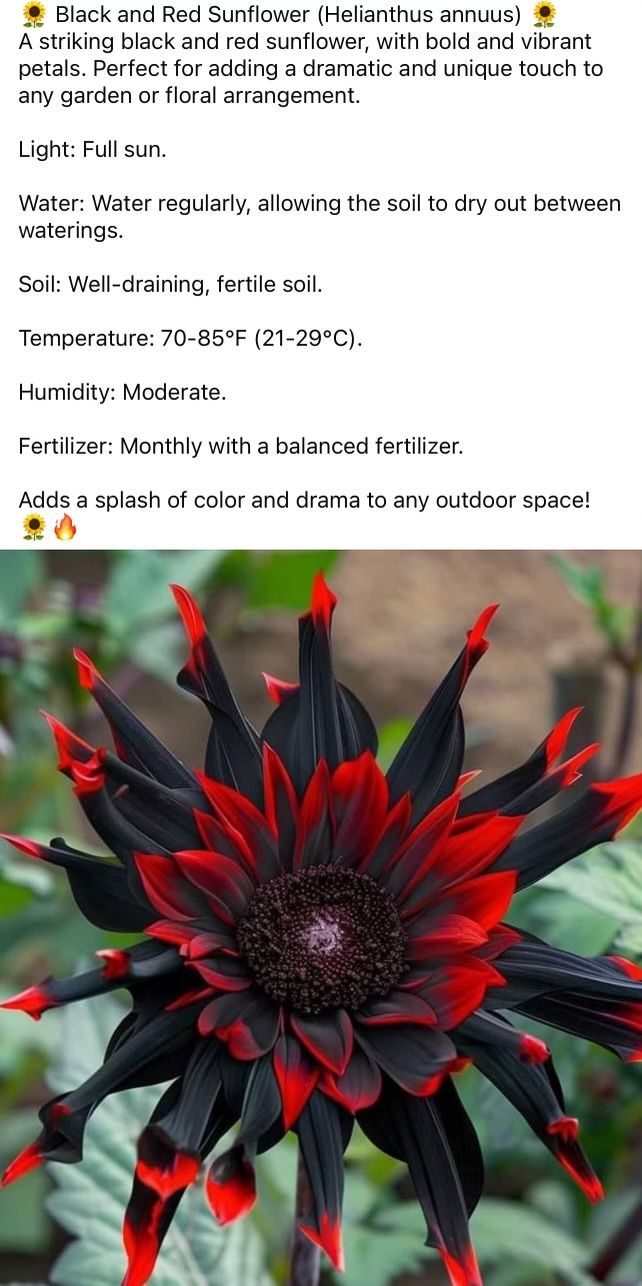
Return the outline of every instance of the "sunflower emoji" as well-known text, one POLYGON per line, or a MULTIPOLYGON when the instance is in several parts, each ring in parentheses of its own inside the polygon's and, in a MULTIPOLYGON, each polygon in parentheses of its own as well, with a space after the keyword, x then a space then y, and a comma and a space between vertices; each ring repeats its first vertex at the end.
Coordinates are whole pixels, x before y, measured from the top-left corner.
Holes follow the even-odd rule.
POLYGON ((31 513, 24 518, 23 525, 26 534, 23 539, 28 540, 39 541, 44 539, 45 521, 41 514, 31 513))
POLYGON ((45 8, 43 4, 37 3, 31 3, 24 6, 24 16, 26 20, 25 27, 42 27, 45 14, 45 8))
POLYGON ((534 10, 536 20, 535 27, 550 27, 554 25, 554 21, 556 14, 556 10, 555 5, 546 3, 537 3, 534 10))

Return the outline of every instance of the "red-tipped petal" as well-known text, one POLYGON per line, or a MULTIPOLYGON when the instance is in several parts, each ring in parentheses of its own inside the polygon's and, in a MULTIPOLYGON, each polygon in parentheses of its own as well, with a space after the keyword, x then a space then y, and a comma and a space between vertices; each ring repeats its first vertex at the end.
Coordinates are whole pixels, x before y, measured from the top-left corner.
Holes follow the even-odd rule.
POLYGON ((98 749, 87 762, 75 761, 71 766, 71 776, 74 783, 75 795, 80 796, 97 792, 103 789, 106 780, 105 767, 105 750, 98 749))
POLYGON ((552 1136, 559 1136, 567 1143, 576 1142, 579 1135, 579 1119, 566 1116, 563 1116, 552 1122, 547 1126, 547 1133, 552 1136))
POLYGON ((26 855, 36 859, 42 859, 45 851, 44 846, 36 842, 8 833, 0 833, 0 838, 14 847, 19 851, 26 855))
POLYGON ((551 731, 544 742, 547 768, 551 767, 560 757, 564 750, 571 730, 576 720, 583 711, 583 707, 577 707, 568 711, 551 731))
POLYGON ((483 1286, 480 1270, 474 1250, 471 1246, 464 1254, 462 1258, 456 1258, 447 1251, 440 1248, 440 1254, 449 1276, 451 1286, 483 1286))
POLYGON ((499 608, 499 604, 492 604, 484 609, 473 626, 467 633, 467 673, 477 663, 486 652, 490 645, 485 636, 485 632, 499 608))
POLYGON ((288 1035, 282 1035, 278 1040, 274 1049, 273 1065, 281 1096, 283 1111, 283 1120, 286 1131, 292 1128, 316 1086, 321 1070, 309 1057, 296 1038, 288 1035))
POLYGON ((143 1222, 135 1226, 127 1214, 123 1228, 124 1245, 128 1260, 128 1268, 121 1286, 144 1286, 152 1275, 158 1256, 160 1241, 159 1226, 165 1203, 162 1198, 157 1197, 151 1204, 143 1222))
POLYGON ((281 705, 287 697, 298 691, 298 684, 278 679, 264 671, 262 675, 268 695, 273 702, 277 705, 281 705))
POLYGON ((44 1159, 41 1154, 39 1143, 35 1141, 26 1147, 6 1168, 0 1179, 0 1187, 8 1186, 43 1164, 44 1159))
POLYGON ((49 1009, 55 1007, 55 1003, 47 994, 46 990, 41 986, 33 986, 0 1003, 0 1008, 19 1011, 26 1013, 36 1021, 39 1021, 43 1014, 49 1009))
POLYGON ((78 761, 84 762, 92 758, 95 752, 93 747, 77 736, 62 723, 48 712, 42 710, 41 713, 48 725, 54 738, 58 754, 58 770, 64 773, 69 773, 74 763, 78 761))
POLYGON ((74 649, 73 653, 78 669, 79 682, 84 689, 88 691, 92 690, 99 676, 98 672, 94 664, 86 654, 79 649, 74 649))
POLYGON ((564 1152, 557 1153, 559 1162, 569 1175, 579 1186, 591 1204, 595 1204, 604 1199, 605 1194, 603 1186, 598 1176, 591 1170, 585 1170, 577 1166, 572 1158, 564 1152))
POLYGON ((377 1065, 361 1050, 355 1049, 351 1060, 343 1076, 337 1077, 328 1072, 324 1072, 320 1084, 320 1089, 330 1098, 345 1108, 354 1115, 358 1112, 374 1105, 380 1097, 383 1082, 381 1073, 377 1065))
POLYGON ((244 1154, 242 1148, 234 1148, 213 1162, 208 1173, 206 1184, 206 1195, 211 1208, 219 1224, 223 1226, 248 1214, 256 1200, 256 1183, 253 1167, 244 1154))
POLYGON ((547 1062, 551 1056, 550 1050, 545 1042, 529 1033, 522 1035, 521 1042, 521 1055, 524 1060, 530 1063, 534 1064, 547 1062))
POLYGON ((618 956, 611 955, 607 957, 633 981, 642 981, 642 968, 633 962, 618 956))
POLYGON ((329 631, 333 613, 338 601, 337 597, 330 589, 325 580, 324 574, 320 571, 316 575, 313 583, 311 600, 310 613, 315 624, 329 631))
POLYGON ((197 1156, 176 1150, 158 1138, 153 1129, 144 1132, 139 1141, 139 1153, 136 1169, 136 1174, 139 1180, 165 1200, 169 1199, 173 1194, 188 1187, 196 1180, 200 1167, 200 1162, 197 1156))
POLYGON ((321 1217, 319 1229, 304 1223, 298 1225, 299 1229, 307 1238, 324 1251, 337 1271, 344 1271, 344 1259, 340 1219, 333 1219, 325 1212, 321 1217))
POLYGON ((107 980, 115 980, 124 979, 129 974, 130 966, 130 956, 128 951, 117 949, 103 949, 96 952, 97 957, 103 961, 102 975, 107 980))
POLYGON ((173 920, 190 920, 203 911, 204 903, 194 887, 183 877, 177 864, 171 858, 156 854, 134 853, 134 859, 147 896, 157 911, 173 920))
POLYGON ((171 583, 170 588, 179 609, 185 629, 190 641, 194 645, 200 642, 206 634, 206 625, 201 611, 193 597, 185 588, 171 583))
POLYGON ((635 817, 642 807, 642 773, 637 775, 608 782, 594 784, 590 790, 606 797, 603 811, 600 817, 601 824, 612 818, 616 823, 613 835, 617 834, 635 817))

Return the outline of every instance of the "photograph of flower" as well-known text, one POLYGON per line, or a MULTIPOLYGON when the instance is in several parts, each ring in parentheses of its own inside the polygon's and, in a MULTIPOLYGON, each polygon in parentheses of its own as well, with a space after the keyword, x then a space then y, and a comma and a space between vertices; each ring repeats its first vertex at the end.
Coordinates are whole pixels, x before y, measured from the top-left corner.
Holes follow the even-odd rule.
POLYGON ((350 1286, 535 1286, 636 1281, 642 1268, 642 1206, 637 1192, 642 1154, 642 894, 641 560, 637 554, 278 551, 32 555, 5 553, 0 599, 0 912, 2 924, 0 1027, 6 1027, 0 1103, 10 1137, 0 1195, 0 1280, 121 1286, 205 1280, 213 1286, 311 1286, 343 1279, 350 1286), (12 1241, 11 1212, 22 1186, 22 1241, 12 1241))

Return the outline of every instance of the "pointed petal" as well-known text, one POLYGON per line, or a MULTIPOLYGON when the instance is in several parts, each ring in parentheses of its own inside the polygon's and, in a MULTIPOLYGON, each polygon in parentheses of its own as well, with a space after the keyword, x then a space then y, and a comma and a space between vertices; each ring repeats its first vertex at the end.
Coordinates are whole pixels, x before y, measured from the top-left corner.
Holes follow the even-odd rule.
POLYGON ((309 1016, 294 1012, 291 1016, 292 1029, 298 1038, 318 1062, 330 1071, 340 1075, 344 1072, 352 1053, 354 1036, 352 1022, 344 1009, 336 1009, 320 1014, 309 1016))
POLYGON ((320 1069, 308 1055, 297 1039, 287 1034, 280 1036, 275 1046, 273 1056, 274 1068, 282 1098, 284 1128, 289 1131, 297 1120, 316 1086, 320 1075, 320 1069))
POLYGON ((219 1224, 223 1226, 247 1215, 256 1202, 256 1182, 253 1167, 242 1147, 234 1147, 215 1160, 209 1170, 206 1182, 206 1193, 208 1202, 219 1224))
POLYGON ((406 790, 411 792, 415 820, 422 816, 453 791, 461 772, 464 743, 463 729, 459 701, 471 672, 489 646, 483 634, 498 607, 494 605, 484 611, 468 634, 467 642, 448 674, 430 700, 397 754, 387 774, 392 800, 397 800, 406 790))
POLYGON ((328 1072, 323 1073, 320 1085, 321 1091, 353 1115, 373 1105, 378 1099, 382 1090, 382 1076, 378 1066, 360 1049, 355 1046, 352 1056, 344 1073, 338 1077, 328 1072))

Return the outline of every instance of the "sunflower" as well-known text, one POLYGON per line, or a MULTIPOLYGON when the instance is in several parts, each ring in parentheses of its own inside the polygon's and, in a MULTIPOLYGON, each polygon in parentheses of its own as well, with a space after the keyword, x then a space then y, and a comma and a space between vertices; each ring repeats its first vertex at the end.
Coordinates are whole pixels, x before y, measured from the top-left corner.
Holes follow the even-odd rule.
POLYGON ((45 6, 39 3, 27 3, 24 8, 24 16, 26 20, 26 25, 36 26, 41 25, 45 16, 45 6))
POLYGON ((552 26, 556 15, 556 10, 555 5, 546 3, 538 3, 535 7, 534 12, 536 20, 536 25, 552 26))
POLYGON ((621 830, 642 807, 642 775, 591 785, 569 805, 519 834, 529 814, 576 784, 596 745, 565 758, 566 743, 579 710, 571 710, 518 768, 465 796, 472 774, 462 774, 464 726, 460 703, 467 681, 489 647, 485 635, 496 608, 483 611, 446 676, 431 697, 385 775, 376 762, 377 733, 361 701, 334 677, 330 625, 337 600, 320 575, 299 628, 299 683, 265 679, 276 708, 260 734, 247 721, 231 692, 198 606, 184 589, 174 588, 191 647, 178 684, 203 701, 212 719, 203 772, 187 769, 133 714, 83 653, 76 652, 81 686, 93 696, 111 727, 115 749, 95 748, 48 715, 63 773, 70 778, 85 815, 117 860, 105 861, 54 838, 49 845, 4 835, 21 852, 64 869, 82 914, 107 933, 143 934, 143 942, 101 950, 96 968, 66 980, 50 978, 2 1003, 29 1016, 125 987, 133 1005, 110 1039, 103 1064, 84 1083, 52 1098, 40 1111, 41 1133, 4 1171, 5 1185, 45 1162, 80 1162, 86 1123, 107 1096, 140 1085, 166 1086, 140 1139, 123 1237, 129 1264, 123 1286, 145 1286, 178 1204, 212 1152, 204 1191, 221 1225, 246 1214, 256 1201, 254 1158, 292 1130, 298 1136, 302 1177, 299 1232, 340 1268, 343 1155, 356 1120, 377 1148, 406 1163, 429 1233, 453 1286, 482 1286, 467 1221, 483 1190, 483 1162, 478 1140, 455 1087, 455 1074, 472 1062, 507 1099, 591 1202, 604 1194, 581 1145, 546 1043, 509 1021, 514 1013, 607 1047, 627 1062, 642 1061, 642 970, 618 956, 580 957, 504 923, 512 896, 621 830), (231 1147, 214 1151, 236 1121, 241 1123, 231 1147))
POLYGON ((31 513, 24 518, 23 527, 26 533, 25 539, 39 540, 42 539, 46 524, 42 516, 36 513, 31 513))

